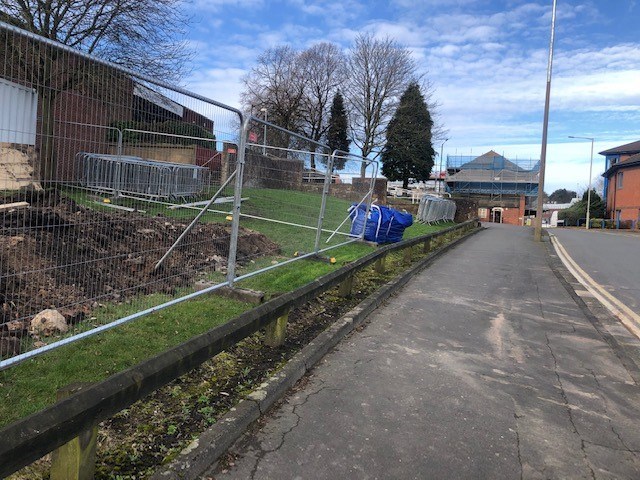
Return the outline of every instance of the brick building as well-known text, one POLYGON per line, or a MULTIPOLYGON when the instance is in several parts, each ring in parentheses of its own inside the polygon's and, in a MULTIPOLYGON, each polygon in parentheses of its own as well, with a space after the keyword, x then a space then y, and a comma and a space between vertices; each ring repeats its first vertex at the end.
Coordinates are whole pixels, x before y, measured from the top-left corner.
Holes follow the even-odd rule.
POLYGON ((629 221, 636 226, 640 220, 640 141, 637 141, 607 150, 599 153, 606 157, 606 170, 603 175, 605 183, 606 214, 608 218, 618 221, 629 221))
POLYGON ((447 190, 455 198, 465 197, 474 200, 478 206, 477 214, 481 221, 517 225, 525 225, 528 217, 535 213, 535 203, 537 198, 538 186, 539 163, 530 161, 511 161, 492 150, 478 157, 457 157, 447 156, 447 175, 446 180, 447 190))

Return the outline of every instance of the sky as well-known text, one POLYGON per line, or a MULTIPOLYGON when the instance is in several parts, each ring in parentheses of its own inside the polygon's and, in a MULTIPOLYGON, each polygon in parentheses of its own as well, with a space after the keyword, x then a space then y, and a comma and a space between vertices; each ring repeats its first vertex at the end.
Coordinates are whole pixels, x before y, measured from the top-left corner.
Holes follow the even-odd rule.
MULTIPOLYGON (((389 0, 385 1, 335 0, 192 0, 193 18, 187 41, 196 53, 192 73, 185 81, 187 88, 231 106, 240 107, 241 78, 254 66, 259 54, 267 48, 285 44, 302 49, 319 42, 333 42, 347 52, 358 32, 369 32, 380 38, 391 37, 410 51, 419 68, 433 83, 433 98, 438 104, 438 120, 448 132, 443 155, 479 155, 492 149, 510 159, 540 159, 551 24, 552 0, 389 0)), ((550 108, 545 190, 549 193, 559 188, 584 191, 589 183, 590 140, 570 140, 569 135, 594 138, 593 179, 604 171, 604 158, 596 152, 640 139, 640 38, 637 27, 640 16, 640 3, 635 0, 558 0, 550 108)), ((441 144, 433 146, 439 153, 441 144)))

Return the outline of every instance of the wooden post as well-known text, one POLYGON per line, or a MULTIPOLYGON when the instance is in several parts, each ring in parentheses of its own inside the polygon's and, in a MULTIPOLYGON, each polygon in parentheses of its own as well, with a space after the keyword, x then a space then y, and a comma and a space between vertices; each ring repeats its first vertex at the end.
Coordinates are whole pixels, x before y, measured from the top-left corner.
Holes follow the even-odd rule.
POLYGON ((289 312, 287 311, 286 313, 266 325, 265 340, 265 344, 270 347, 278 347, 285 343, 286 335, 286 327, 287 325, 289 312))
POLYGON ((350 275, 342 281, 338 288, 338 296, 346 298, 351 296, 353 288, 354 279, 354 275, 350 275))
MULTIPOLYGON (((91 428, 81 433, 73 439, 52 452, 51 480, 90 480, 94 478, 95 470, 97 435, 98 429, 96 425, 91 428)), ((61 400, 70 396, 91 384, 85 383, 74 383, 57 391, 57 399, 61 400)))
POLYGON ((412 256, 413 250, 411 247, 408 247, 403 249, 403 262, 406 266, 406 264, 411 264, 412 262, 413 254, 412 256))
POLYGON ((380 256, 376 261, 374 265, 374 271, 379 274, 383 274, 386 273, 386 264, 387 254, 380 256))
POLYGON ((430 238, 423 243, 423 253, 429 253, 431 250, 432 243, 432 239, 430 238))

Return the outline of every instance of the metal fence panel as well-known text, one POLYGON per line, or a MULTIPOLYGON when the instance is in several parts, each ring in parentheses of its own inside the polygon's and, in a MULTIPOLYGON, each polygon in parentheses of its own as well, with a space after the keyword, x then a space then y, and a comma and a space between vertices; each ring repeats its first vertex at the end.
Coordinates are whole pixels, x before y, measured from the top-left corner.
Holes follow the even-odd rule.
POLYGON ((0 123, 0 138, 13 140, 0 144, 0 271, 0 370, 36 355, 174 305, 264 271, 325 252, 356 239, 351 236, 347 209, 353 204, 371 205, 376 184, 378 164, 346 153, 338 159, 326 146, 252 117, 212 100, 126 69, 0 22, 0 81, 18 86, 19 95, 31 94, 37 106, 37 118, 31 118, 32 108, 19 98, 10 101, 29 110, 15 115, 21 135, 15 135, 16 122, 0 123), (57 74, 48 77, 40 65, 57 74))
POLYGON ((454 201, 430 195, 425 195, 421 200, 418 209, 417 219, 421 222, 430 224, 442 221, 453 221, 455 217, 456 205, 454 201))
POLYGON ((0 84, 13 86, 2 90, 3 120, 0 124, 0 277, 0 369, 40 353, 188 299, 190 295, 224 285, 232 235, 224 215, 207 214, 158 269, 156 265, 200 209, 198 202, 206 201, 225 184, 219 195, 221 202, 234 195, 234 184, 224 182, 232 174, 228 160, 243 154, 237 150, 243 115, 237 110, 163 82, 133 72, 0 22, 0 84))

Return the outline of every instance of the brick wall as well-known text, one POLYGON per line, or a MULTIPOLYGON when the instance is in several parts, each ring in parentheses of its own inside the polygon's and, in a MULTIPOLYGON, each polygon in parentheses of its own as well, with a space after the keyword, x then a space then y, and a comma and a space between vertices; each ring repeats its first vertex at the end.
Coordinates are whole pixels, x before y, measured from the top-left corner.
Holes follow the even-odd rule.
POLYGON ((525 213, 525 195, 515 196, 504 196, 499 199, 493 199, 489 196, 485 196, 477 195, 478 196, 457 198, 454 199, 461 210, 460 214, 456 213, 456 221, 463 221, 469 219, 471 215, 480 217, 480 221, 488 222, 492 222, 494 217, 492 213, 494 208, 502 208, 500 213, 501 219, 500 223, 504 223, 514 225, 523 225, 523 220, 525 213))
POLYGON ((607 216, 611 219, 616 219, 616 211, 620 209, 620 219, 636 221, 640 220, 640 166, 621 169, 613 176, 609 179, 607 195, 607 216), (624 173, 622 188, 618 188, 618 180, 617 176, 620 172, 624 173))

